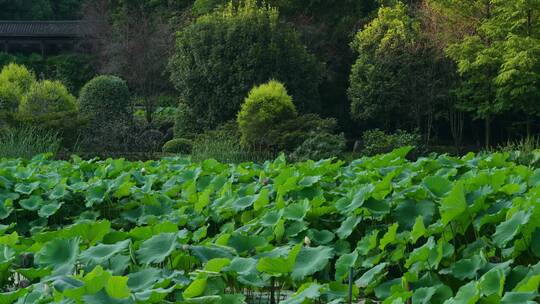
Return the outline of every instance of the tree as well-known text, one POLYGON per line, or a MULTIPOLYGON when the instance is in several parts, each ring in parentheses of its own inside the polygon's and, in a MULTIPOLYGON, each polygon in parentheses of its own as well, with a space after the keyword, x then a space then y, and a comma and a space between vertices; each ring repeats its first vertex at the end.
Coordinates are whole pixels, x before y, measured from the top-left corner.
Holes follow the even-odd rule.
POLYGON ((430 140, 434 118, 441 109, 439 105, 444 99, 445 91, 449 89, 443 85, 448 79, 448 64, 422 32, 422 25, 419 19, 409 15, 407 6, 399 2, 391 7, 382 7, 379 11, 377 17, 362 30, 358 32, 352 44, 353 49, 358 53, 358 58, 351 70, 350 85, 348 92, 351 103, 351 115, 358 122, 365 124, 370 122, 378 125, 388 130, 393 130, 401 128, 420 129, 424 130, 426 141, 430 140))
POLYGON ((509 107, 507 101, 497 98, 495 82, 502 61, 501 54, 501 35, 491 27, 493 18, 496 8, 492 1, 486 0, 467 1, 463 0, 441 1, 447 5, 443 10, 453 19, 457 10, 462 14, 455 18, 468 20, 464 22, 456 22, 457 24, 466 23, 473 29, 462 38, 448 46, 447 51, 449 57, 455 61, 461 78, 460 84, 456 91, 459 99, 458 106, 462 109, 472 113, 474 118, 485 120, 485 146, 489 148, 491 133, 491 123, 494 116, 501 113, 509 107))
POLYGON ((319 110, 318 86, 320 82, 320 67, 313 55, 308 52, 290 25, 280 22, 276 9, 268 7, 259 7, 254 0, 249 0, 238 6, 230 4, 223 10, 201 17, 178 33, 175 50, 170 62, 171 79, 182 98, 191 108, 196 116, 207 123, 205 127, 211 128, 235 117, 243 100, 252 87, 273 79, 283 82, 293 97, 297 109, 301 112, 310 112, 319 110))
POLYGON ((251 90, 241 107, 237 117, 238 128, 242 136, 241 141, 243 144, 248 146, 252 145, 268 147, 274 144, 274 142, 268 142, 267 134, 269 130, 273 128, 280 123, 296 117, 297 113, 292 99, 287 92, 286 88, 280 83, 276 81, 271 81, 267 83, 256 87, 251 90))
POLYGON ((78 19, 82 1, 78 0, 0 0, 0 19, 5 20, 55 20, 78 19))
POLYGON ((180 9, 171 2, 163 1, 154 1, 150 2, 141 0, 129 1, 121 1, 113 5, 104 0, 90 2, 85 9, 85 19, 93 24, 98 37, 97 52, 100 56, 100 65, 99 69, 101 73, 117 75, 125 79, 134 93, 140 97, 145 108, 147 122, 152 122, 152 115, 156 107, 161 94, 172 91, 172 86, 169 81, 166 71, 167 62, 173 43, 171 26, 169 22, 170 13, 167 9, 180 9))
POLYGON ((504 40, 501 47, 502 55, 502 63, 498 74, 494 80, 497 87, 497 97, 501 102, 508 101, 513 109, 523 114, 526 118, 526 135, 531 136, 531 117, 540 115, 540 1, 534 0, 522 0, 520 1, 498 1, 499 7, 496 18, 492 21, 491 27, 503 32, 504 40))

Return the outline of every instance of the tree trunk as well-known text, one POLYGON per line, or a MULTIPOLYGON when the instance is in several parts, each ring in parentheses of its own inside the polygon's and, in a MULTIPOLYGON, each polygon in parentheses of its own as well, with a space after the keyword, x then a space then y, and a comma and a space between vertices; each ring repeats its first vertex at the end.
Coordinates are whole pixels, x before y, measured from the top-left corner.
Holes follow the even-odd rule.
POLYGON ((485 147, 487 150, 490 146, 491 127, 491 122, 489 114, 485 119, 485 147))
POLYGON ((527 139, 530 138, 531 134, 531 129, 532 121, 531 116, 527 114, 526 123, 526 133, 527 139))

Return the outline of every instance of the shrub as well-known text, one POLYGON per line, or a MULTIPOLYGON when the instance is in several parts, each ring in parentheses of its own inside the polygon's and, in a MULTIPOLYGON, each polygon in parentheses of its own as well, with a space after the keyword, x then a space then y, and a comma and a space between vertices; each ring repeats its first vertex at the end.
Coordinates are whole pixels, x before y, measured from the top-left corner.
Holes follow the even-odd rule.
POLYGON ((189 139, 181 138, 176 138, 164 143, 162 151, 165 153, 186 154, 190 154, 192 150, 193 146, 193 141, 189 139))
POLYGON ((300 145, 296 149, 289 157, 294 161, 318 160, 336 157, 341 157, 346 147, 345 138, 343 134, 336 135, 325 132, 313 132, 311 136, 300 145))
POLYGON ((312 132, 322 132, 331 133, 335 132, 337 125, 336 119, 332 118, 322 118, 315 114, 305 114, 283 122, 269 129, 266 136, 270 141, 274 143, 276 150, 292 152, 306 140, 310 137, 312 132))
POLYGON ((126 82, 118 77, 114 76, 108 76, 102 75, 94 78, 84 85, 80 92, 79 101, 81 112, 89 118, 92 123, 93 127, 97 127, 102 122, 112 120, 118 120, 123 121, 128 118, 129 114, 130 94, 126 82))
POLYGON ((223 5, 228 1, 224 0, 196 0, 193 5, 192 8, 192 12, 196 15, 202 15, 210 13, 221 5, 223 5))
POLYGON ((267 147, 275 144, 267 140, 266 133, 273 127, 282 122, 297 116, 296 110, 291 98, 288 94, 286 88, 280 83, 276 81, 271 81, 266 84, 261 85, 252 89, 241 108, 238 114, 237 119, 242 144, 247 145, 263 146, 267 147))
POLYGON ((205 123, 205 128, 212 128, 224 122, 234 118, 250 89, 259 84, 275 79, 284 83, 294 98, 297 109, 301 112, 317 111, 319 106, 318 86, 320 82, 321 69, 314 56, 308 52, 291 26, 280 23, 276 9, 256 7, 255 0, 242 1, 240 6, 228 5, 224 10, 200 17, 193 23, 184 28, 177 36, 176 49, 170 61, 171 80, 179 92, 182 98, 192 109, 196 117, 205 123))
POLYGON ((190 107, 186 104, 181 102, 178 106, 175 117, 174 126, 174 130, 173 130, 175 138, 192 138, 200 129, 197 123, 193 112, 190 107))
POLYGON ((15 83, 11 82, 0 82, 0 111, 14 112, 18 107, 22 98, 22 94, 21 90, 15 83))
POLYGON ((517 163, 528 166, 538 167, 540 163, 540 137, 534 136, 530 136, 517 140, 509 140, 504 144, 499 146, 495 149, 488 151, 489 153, 502 152, 508 153, 510 157, 510 160, 514 161, 517 163))
POLYGON ((35 75, 31 72, 24 66, 12 63, 4 66, 0 74, 0 83, 4 82, 8 82, 13 83, 18 87, 19 87, 22 93, 28 92, 32 86, 36 81, 35 75))
POLYGON ((164 134, 158 130, 154 129, 149 129, 144 131, 139 135, 138 140, 137 146, 139 149, 139 151, 152 152, 161 151, 164 141, 164 134))
POLYGON ((276 155, 272 150, 261 150, 250 147, 242 147, 240 143, 238 132, 234 128, 237 124, 227 123, 215 130, 207 131, 196 138, 193 143, 192 158, 195 161, 202 161, 208 159, 214 159, 226 163, 240 163, 250 161, 261 162, 267 160, 274 159, 276 155))
POLYGON ((16 118, 19 123, 26 124, 42 129, 50 129, 61 134, 64 146, 71 146, 75 144, 78 136, 78 128, 82 121, 78 114, 78 106, 75 97, 69 93, 63 84, 57 81, 44 80, 33 84, 28 93, 22 98, 16 118))
POLYGON ((69 93, 66 88, 61 82, 45 80, 44 81, 38 82, 32 85, 28 93, 23 98, 19 108, 20 113, 26 116, 31 116, 36 119, 59 115, 70 114, 78 110, 77 102, 74 96, 69 93))
POLYGON ((43 130, 33 127, 23 127, 19 128, 7 129, 0 133, 0 157, 13 158, 31 158, 36 155, 44 153, 51 153, 56 154, 60 147, 60 137, 55 131, 49 130, 43 130))
POLYGON ((405 146, 414 146, 418 151, 422 150, 422 136, 415 132, 410 132, 399 130, 393 134, 388 134, 381 130, 377 129, 365 131, 362 136, 362 144, 363 142, 362 154, 370 156, 373 155, 387 153, 397 148, 405 146))

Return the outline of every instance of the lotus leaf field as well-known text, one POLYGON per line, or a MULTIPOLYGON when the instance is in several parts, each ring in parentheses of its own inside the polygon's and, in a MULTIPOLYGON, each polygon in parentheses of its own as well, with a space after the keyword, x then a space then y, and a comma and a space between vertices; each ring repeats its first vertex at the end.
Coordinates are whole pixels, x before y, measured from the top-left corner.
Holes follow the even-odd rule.
POLYGON ((540 280, 540 169, 518 165, 502 153, 479 155, 469 154, 460 158, 440 156, 409 161, 405 157, 410 148, 401 148, 389 154, 355 160, 350 163, 332 160, 288 164, 283 157, 263 164, 247 163, 232 165, 209 160, 198 163, 179 158, 166 158, 158 161, 132 162, 120 159, 57 161, 41 155, 31 160, 12 159, 0 161, 0 265, 1 303, 255 303, 254 294, 268 294, 263 303, 331 303, 349 303, 349 291, 355 304, 361 301, 389 303, 537 303, 540 280))

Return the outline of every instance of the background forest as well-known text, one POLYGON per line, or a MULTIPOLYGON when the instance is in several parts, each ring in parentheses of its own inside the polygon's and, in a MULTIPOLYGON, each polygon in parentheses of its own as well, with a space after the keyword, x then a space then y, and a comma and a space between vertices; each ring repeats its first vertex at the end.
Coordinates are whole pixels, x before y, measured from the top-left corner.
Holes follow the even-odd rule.
POLYGON ((212 157, 224 160, 264 159, 284 152, 298 160, 311 158, 387 152, 398 146, 415 145, 419 154, 433 151, 454 153, 500 146, 535 145, 540 107, 540 0, 426 0, 422 1, 344 0, 272 0, 267 2, 214 0, 142 0, 52 1, 2 0, 0 4, 0 20, 84 20, 92 30, 91 48, 52 56, 0 53, 0 98, 6 123, 10 127, 30 126, 53 130, 59 140, 58 147, 70 151, 100 153, 157 152, 191 154, 202 159, 212 157), (19 86, 17 96, 13 96, 13 79, 28 73, 28 86, 19 86), (52 95, 62 97, 63 105, 42 110, 52 95))

